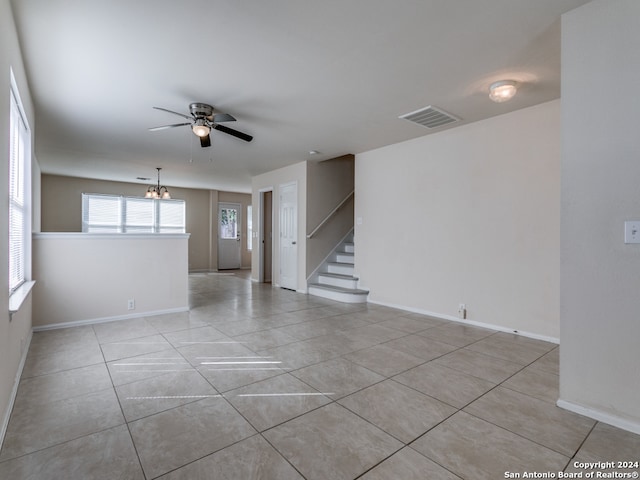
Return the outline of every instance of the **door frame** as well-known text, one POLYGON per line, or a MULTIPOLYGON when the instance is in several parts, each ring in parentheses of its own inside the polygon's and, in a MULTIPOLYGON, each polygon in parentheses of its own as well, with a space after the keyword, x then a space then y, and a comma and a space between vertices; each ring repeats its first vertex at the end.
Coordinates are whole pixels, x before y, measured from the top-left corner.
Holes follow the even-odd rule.
POLYGON ((292 181, 279 185, 278 203, 278 207, 277 211, 278 215, 278 268, 279 274, 278 279, 278 283, 281 288, 290 289, 294 291, 298 291, 298 266, 299 260, 298 256, 299 250, 299 232, 300 228, 299 221, 299 194, 298 181, 292 181), (295 250, 294 262, 295 261, 293 274, 294 284, 293 286, 282 286, 282 273, 283 257, 282 252, 283 248, 282 235, 283 231, 282 218, 282 190, 285 188, 290 186, 295 187, 295 239, 293 243, 295 250))
POLYGON ((259 243, 258 256, 258 282, 265 283, 264 258, 265 258, 264 251, 265 244, 264 242, 265 228, 264 224, 265 220, 264 215, 265 200, 264 199, 266 193, 271 193, 271 230, 272 234, 271 249, 272 268, 271 277, 271 282, 273 285, 273 263, 275 247, 275 242, 273 241, 274 213, 275 202, 273 193, 275 189, 271 186, 259 190, 259 207, 258 230, 258 239, 259 243))

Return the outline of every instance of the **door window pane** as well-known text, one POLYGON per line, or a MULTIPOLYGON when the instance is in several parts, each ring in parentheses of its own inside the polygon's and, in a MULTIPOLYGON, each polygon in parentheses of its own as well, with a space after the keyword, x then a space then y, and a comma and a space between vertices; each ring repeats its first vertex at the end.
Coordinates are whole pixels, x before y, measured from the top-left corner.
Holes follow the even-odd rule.
POLYGON ((237 239, 237 210, 232 208, 222 208, 220 212, 221 213, 220 220, 220 235, 222 239, 237 239))

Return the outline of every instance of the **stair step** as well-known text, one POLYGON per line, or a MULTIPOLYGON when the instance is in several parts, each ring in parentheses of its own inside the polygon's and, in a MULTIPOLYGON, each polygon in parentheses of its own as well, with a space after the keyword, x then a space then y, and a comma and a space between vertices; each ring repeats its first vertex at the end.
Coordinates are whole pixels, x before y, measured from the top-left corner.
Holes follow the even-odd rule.
POLYGON ((358 280, 358 278, 351 275, 346 274, 342 274, 326 272, 323 272, 318 275, 322 276, 335 278, 353 280, 358 280))
POLYGON ((313 283, 309 285, 309 293, 318 296, 348 303, 365 303, 369 292, 365 290, 345 288, 331 285, 313 283))
POLYGON ((342 244, 345 252, 352 253, 354 253, 355 249, 355 247, 354 243, 350 243, 348 242, 342 244))
POLYGON ((354 253, 348 252, 336 252, 336 256, 337 262, 342 263, 354 264, 354 253))
POLYGON ((349 275, 353 273, 354 269, 354 263, 334 262, 330 262, 327 264, 328 272, 331 273, 342 274, 349 275))
POLYGON ((318 275, 318 283, 325 285, 332 285, 340 287, 357 289, 358 278, 348 274, 341 274, 335 273, 323 272, 318 275))

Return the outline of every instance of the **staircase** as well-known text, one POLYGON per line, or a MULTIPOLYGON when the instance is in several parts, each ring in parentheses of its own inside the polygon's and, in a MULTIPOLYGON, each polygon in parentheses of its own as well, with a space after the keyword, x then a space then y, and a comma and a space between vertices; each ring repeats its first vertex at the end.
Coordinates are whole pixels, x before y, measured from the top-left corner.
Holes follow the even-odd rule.
POLYGON ((366 290, 358 289, 358 278, 354 276, 354 251, 353 234, 350 234, 343 242, 338 245, 321 266, 318 273, 312 277, 312 282, 308 284, 308 293, 313 295, 347 303, 365 303, 369 292, 366 290))

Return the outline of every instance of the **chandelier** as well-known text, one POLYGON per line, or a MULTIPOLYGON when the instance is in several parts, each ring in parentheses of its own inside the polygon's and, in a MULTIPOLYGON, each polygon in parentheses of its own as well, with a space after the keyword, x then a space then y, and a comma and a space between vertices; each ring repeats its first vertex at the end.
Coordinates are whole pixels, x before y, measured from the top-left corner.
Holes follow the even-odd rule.
POLYGON ((170 199, 171 197, 167 188, 167 187, 160 185, 160 173, 161 167, 156 167, 158 176, 157 185, 153 185, 148 187, 147 192, 146 190, 145 198, 160 199, 170 199))

